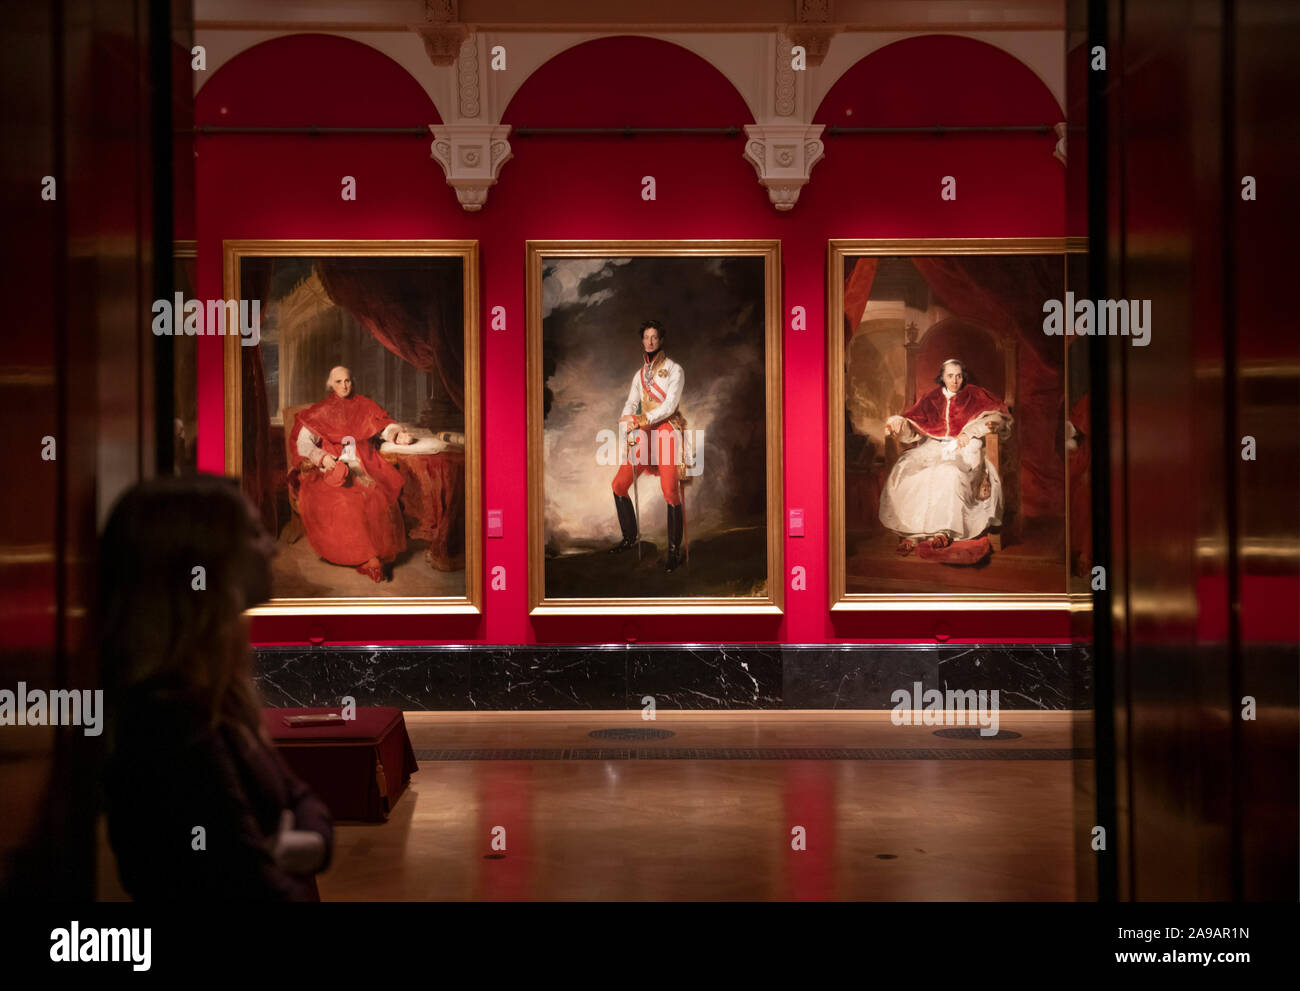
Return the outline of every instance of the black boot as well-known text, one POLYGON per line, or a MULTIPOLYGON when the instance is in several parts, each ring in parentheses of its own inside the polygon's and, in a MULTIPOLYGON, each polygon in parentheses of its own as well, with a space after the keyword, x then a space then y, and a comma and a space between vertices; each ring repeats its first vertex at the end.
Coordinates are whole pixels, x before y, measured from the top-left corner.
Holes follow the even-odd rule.
POLYGON ((609 554, 618 553, 637 546, 637 523, 632 501, 629 497, 614 494, 617 514, 622 534, 622 539, 620 543, 609 549, 609 554))
POLYGON ((667 561, 665 571, 669 573, 673 572, 684 560, 681 554, 681 548, 683 536, 683 511, 681 506, 668 504, 667 509, 668 539, 669 543, 667 561))

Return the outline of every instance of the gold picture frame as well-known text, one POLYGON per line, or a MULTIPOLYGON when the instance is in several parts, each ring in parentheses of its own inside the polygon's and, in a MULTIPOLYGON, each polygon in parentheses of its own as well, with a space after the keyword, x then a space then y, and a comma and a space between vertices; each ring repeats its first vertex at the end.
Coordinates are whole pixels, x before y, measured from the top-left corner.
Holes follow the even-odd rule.
MULTIPOLYGON (((241 299, 240 266, 242 259, 261 257, 313 258, 322 257, 452 257, 461 259, 464 325, 465 515, 465 594, 440 596, 339 596, 308 598, 278 598, 248 611, 248 615, 391 614, 481 615, 483 597, 482 466, 480 342, 479 257, 478 240, 233 239, 223 241, 223 286, 225 300, 241 299)), ((224 341, 225 449, 226 474, 242 477, 243 443, 241 337, 229 334, 224 341)))
MULTIPOLYGON (((829 444, 828 515, 829 608, 832 612, 873 611, 995 610, 1000 611, 1068 611, 1084 607, 1087 595, 1070 594, 1068 548, 1062 566, 1059 592, 849 592, 847 569, 845 417, 844 304, 844 266, 847 258, 873 256, 978 255, 1061 255, 1063 292, 1068 286, 1067 255, 1086 252, 1087 238, 1053 237, 1043 238, 901 239, 830 239, 827 247, 827 352, 829 444)), ((1069 389, 1069 350, 1063 342, 1063 381, 1069 389)), ((1069 535, 1068 497, 1064 510, 1069 535)))
POLYGON ((784 608, 783 517, 781 261, 779 239, 748 240, 531 240, 526 243, 527 299, 527 389, 529 549, 529 606, 531 615, 606 615, 627 613, 681 615, 719 614, 780 615, 784 608), (542 285, 544 260, 560 258, 599 258, 718 257, 758 257, 763 259, 765 444, 766 567, 765 594, 749 596, 705 595, 662 597, 548 597, 546 591, 546 483, 544 459, 544 406, 542 285))

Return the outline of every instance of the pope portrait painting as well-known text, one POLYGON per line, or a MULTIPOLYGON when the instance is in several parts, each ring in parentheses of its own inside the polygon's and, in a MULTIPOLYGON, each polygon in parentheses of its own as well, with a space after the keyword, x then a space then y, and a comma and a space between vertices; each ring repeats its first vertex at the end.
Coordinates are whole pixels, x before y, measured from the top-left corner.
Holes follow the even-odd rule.
POLYGON ((938 551, 957 541, 975 539, 1002 522, 1003 502, 1002 483, 995 466, 986 459, 985 440, 991 433, 1006 440, 1013 420, 1006 405, 989 391, 971 382, 964 364, 958 357, 943 361, 935 386, 904 412, 887 418, 885 432, 903 443, 920 442, 901 455, 887 478, 880 499, 880 523, 899 536, 898 554, 909 555, 922 541, 938 551))

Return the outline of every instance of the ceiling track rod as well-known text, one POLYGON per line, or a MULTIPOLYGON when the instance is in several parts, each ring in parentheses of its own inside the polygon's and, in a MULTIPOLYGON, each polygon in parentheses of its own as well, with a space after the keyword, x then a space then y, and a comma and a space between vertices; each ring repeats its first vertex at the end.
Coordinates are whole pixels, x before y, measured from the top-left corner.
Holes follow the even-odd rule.
POLYGON ((410 136, 429 137, 430 133, 428 127, 341 127, 309 125, 305 126, 250 126, 200 125, 189 130, 180 132, 208 136, 214 136, 235 134, 288 135, 322 136, 337 135, 410 136))
POLYGON ((1050 134, 1054 132, 1053 125, 1038 124, 1036 125, 1001 125, 953 126, 945 125, 898 127, 850 127, 831 125, 826 128, 826 133, 830 135, 847 135, 905 133, 942 135, 949 134, 976 133, 1025 133, 1050 134))
MULTIPOLYGON (((429 127, 382 127, 280 126, 201 125, 180 133, 214 136, 241 134, 248 135, 291 135, 314 136, 349 135, 430 137, 429 127)), ((511 129, 511 137, 598 136, 627 138, 646 135, 719 136, 735 138, 741 135, 742 129, 738 126, 703 128, 645 127, 575 128, 564 127, 546 128, 520 126, 511 129)), ((924 134, 935 135, 989 133, 1019 133, 1050 134, 1055 130, 1051 124, 1032 125, 990 125, 976 126, 960 125, 853 127, 834 125, 827 126, 824 133, 830 136, 844 136, 886 134, 924 134)))

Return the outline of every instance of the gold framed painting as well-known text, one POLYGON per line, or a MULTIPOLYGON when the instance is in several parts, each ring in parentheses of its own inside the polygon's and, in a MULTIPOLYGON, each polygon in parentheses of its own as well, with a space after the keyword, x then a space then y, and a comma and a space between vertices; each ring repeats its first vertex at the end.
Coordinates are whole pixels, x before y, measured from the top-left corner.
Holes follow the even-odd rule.
POLYGON ((1087 465, 1087 339, 1045 332, 1050 300, 1066 301, 1068 259, 1087 248, 1083 238, 1000 238, 996 239, 832 240, 828 244, 829 584, 831 610, 964 609, 1069 610, 1073 599, 1086 598, 1087 465))
POLYGON ((528 241, 527 246, 527 375, 529 503, 529 601, 532 614, 679 614, 780 613, 783 606, 780 246, 776 240, 684 240, 680 241, 528 241))
POLYGON ((224 243, 224 304, 215 308, 231 329, 225 333, 225 470, 238 478, 278 544, 272 567, 272 599, 252 614, 369 613, 479 613, 482 591, 478 247, 476 241, 389 240, 229 240, 224 243))

